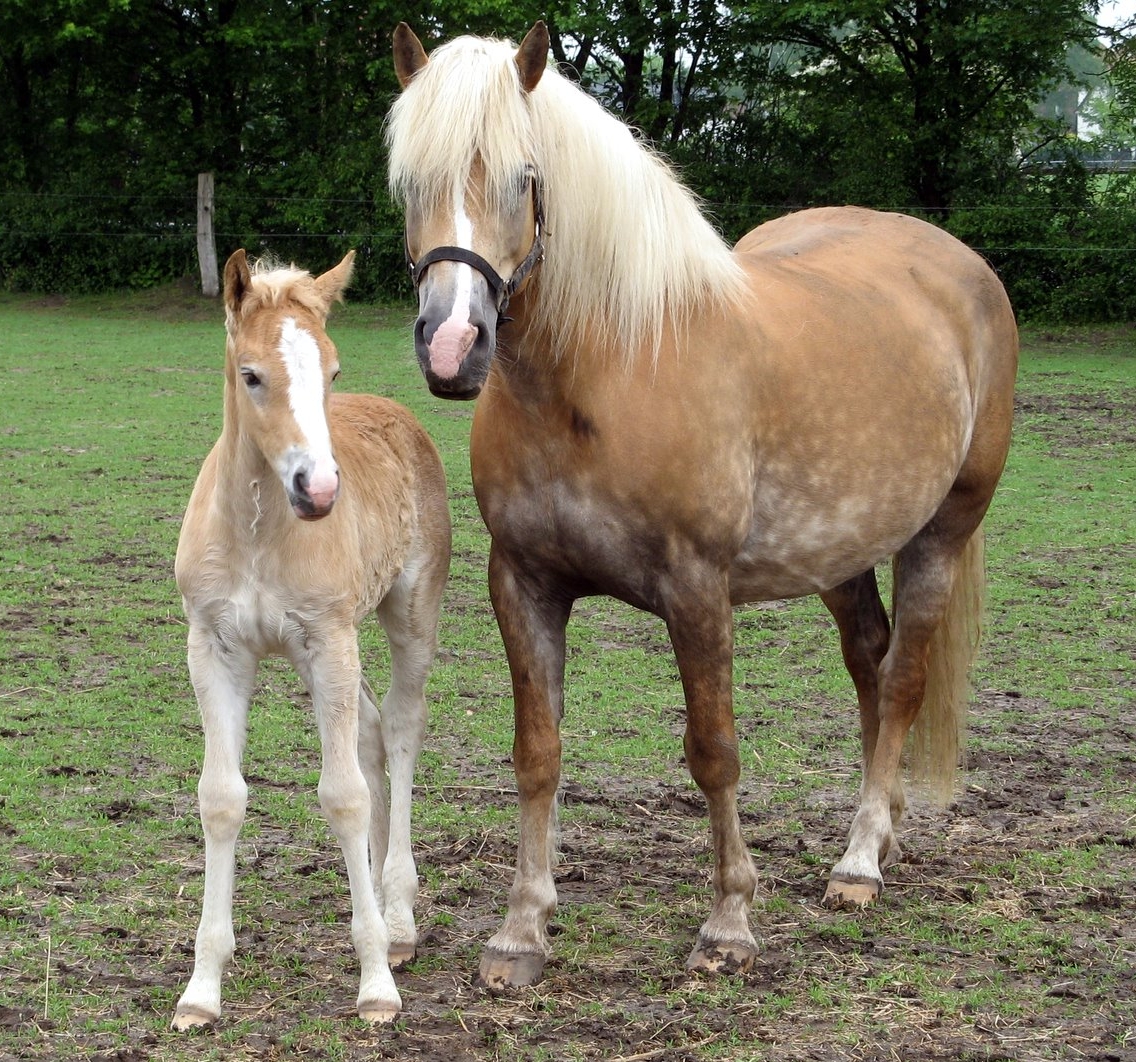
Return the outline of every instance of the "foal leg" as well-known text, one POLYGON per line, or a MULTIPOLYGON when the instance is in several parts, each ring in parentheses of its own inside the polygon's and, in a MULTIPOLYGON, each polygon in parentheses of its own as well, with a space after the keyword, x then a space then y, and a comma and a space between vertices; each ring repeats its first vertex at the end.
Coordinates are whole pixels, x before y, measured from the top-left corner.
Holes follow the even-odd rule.
POLYGON ((386 751, 390 781, 390 822, 383 825, 386 843, 382 852, 372 849, 372 871, 390 936, 389 962, 394 968, 414 959, 417 937, 413 910, 418 890, 418 879, 411 841, 411 812, 414 776, 427 725, 426 681, 435 655, 442 582, 436 579, 419 579, 415 583, 397 582, 377 611, 391 650, 391 685, 383 700, 381 712, 381 740, 386 751))
POLYGON ((489 577, 491 596, 510 667, 514 697, 515 730, 513 756, 520 806, 517 864, 504 924, 489 940, 480 962, 479 982, 492 989, 533 984, 540 979, 549 950, 545 929, 558 904, 552 869, 555 848, 556 795, 560 774, 561 744, 558 728, 562 717, 566 627, 572 599, 534 581, 495 546, 491 549, 489 577))
POLYGON ((347 869, 352 905, 352 937, 361 967, 360 989, 357 1000, 358 1016, 369 1022, 393 1021, 402 1005, 388 963, 388 934, 373 886, 369 854, 371 793, 359 761, 359 705, 361 682, 355 627, 348 626, 317 647, 313 637, 308 641, 312 657, 294 661, 311 692, 320 729, 322 765, 318 790, 321 807, 341 847, 347 869))
POLYGON ((247 804, 247 787, 241 772, 241 760, 245 743, 249 700, 255 683, 256 658, 235 648, 224 649, 207 631, 191 626, 188 642, 189 668, 201 715, 205 739, 204 764, 198 788, 199 807, 205 840, 205 881, 202 911, 196 938, 194 967, 191 979, 178 1002, 172 1025, 176 1031, 211 1024, 221 1016, 221 976, 234 951, 232 907, 236 844, 247 804))
MULTIPOLYGON (((823 594, 821 598, 833 616, 839 629, 844 662, 857 692, 862 748, 862 778, 866 779, 869 773, 879 734, 879 668, 890 644, 890 623, 878 591, 875 570, 871 569, 823 594)), ((890 810, 893 827, 901 820, 906 803, 902 779, 897 771, 890 795, 890 810)), ((902 856, 893 832, 886 860, 887 866, 902 856)))
POLYGON ((684 690, 687 714, 684 748, 690 774, 706 797, 715 856, 713 908, 687 961, 687 969, 711 972, 745 971, 751 966, 758 948, 747 921, 758 881, 753 862, 743 838, 736 804, 740 767, 732 702, 733 618, 727 588, 722 578, 698 592, 692 589, 693 575, 689 568, 683 574, 682 600, 668 600, 666 619, 684 690))

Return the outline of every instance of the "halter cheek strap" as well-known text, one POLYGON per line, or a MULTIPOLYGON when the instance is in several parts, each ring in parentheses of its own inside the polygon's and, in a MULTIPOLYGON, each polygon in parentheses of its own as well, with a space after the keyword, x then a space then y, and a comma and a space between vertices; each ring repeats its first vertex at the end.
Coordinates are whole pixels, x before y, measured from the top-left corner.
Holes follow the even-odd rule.
POLYGON ((405 256, 412 281, 417 291, 428 266, 439 261, 452 261, 468 265, 482 274, 492 292, 500 323, 511 320, 503 315, 511 298, 541 260, 544 252, 543 234, 544 224, 543 207, 535 180, 533 186, 534 238, 529 253, 506 281, 486 259, 472 250, 456 246, 441 246, 433 248, 416 261, 410 256, 409 246, 404 243, 405 256))

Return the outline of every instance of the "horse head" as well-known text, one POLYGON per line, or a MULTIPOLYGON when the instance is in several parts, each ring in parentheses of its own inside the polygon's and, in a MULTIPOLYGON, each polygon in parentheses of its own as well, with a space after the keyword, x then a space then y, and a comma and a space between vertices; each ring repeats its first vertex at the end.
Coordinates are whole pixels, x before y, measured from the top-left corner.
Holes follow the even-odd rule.
POLYGON ((303 520, 315 520, 330 514, 339 493, 339 472, 332 448, 327 412, 331 385, 339 373, 338 354, 324 327, 333 302, 339 299, 352 274, 354 251, 348 253, 338 266, 316 278, 294 267, 267 271, 251 268, 243 248, 230 257, 223 272, 227 338, 226 381, 226 423, 239 439, 252 445, 280 479, 294 513, 303 520))
MULTIPOLYGON (((404 22, 394 32, 395 69, 409 104, 394 110, 408 116, 416 95, 429 99, 447 93, 459 107, 465 100, 472 109, 453 123, 462 129, 463 151, 447 151, 436 129, 420 129, 401 169, 392 165, 392 185, 405 201, 407 262, 417 291, 419 312, 414 331, 416 352, 430 391, 442 398, 475 399, 485 382, 510 298, 525 286, 543 255, 542 212, 537 168, 526 151, 524 123, 508 119, 515 110, 490 106, 509 92, 521 98, 534 90, 547 66, 549 38, 544 22, 537 22, 514 54, 513 61, 493 70, 501 81, 454 85, 449 77, 429 78, 430 61, 419 39, 404 22)), ((485 77, 486 64, 469 64, 469 78, 485 77)), ((409 117, 403 127, 415 124, 409 117)))

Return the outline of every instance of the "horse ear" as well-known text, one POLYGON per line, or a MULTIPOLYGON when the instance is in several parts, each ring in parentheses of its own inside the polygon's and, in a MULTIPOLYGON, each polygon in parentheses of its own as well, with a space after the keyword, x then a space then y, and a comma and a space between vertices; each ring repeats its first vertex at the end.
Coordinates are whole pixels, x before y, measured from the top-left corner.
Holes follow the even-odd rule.
POLYGON ((224 302, 226 309, 234 313, 237 311, 251 284, 251 273, 247 258, 246 250, 242 248, 233 252, 226 263, 224 271, 224 302))
POLYGON ((544 20, 538 20, 527 33, 518 50, 515 59, 520 75, 522 86, 526 92, 531 92, 537 85, 547 65, 550 43, 548 30, 544 20))
POLYGON ((393 33, 393 49, 395 70, 401 86, 405 89, 416 73, 427 64, 428 58, 422 44, 406 22, 400 22, 393 33))
POLYGON ((315 283, 317 290, 327 309, 329 309, 333 301, 341 300, 343 292, 349 284, 353 271, 353 264, 356 251, 350 250, 337 266, 316 278, 315 283))

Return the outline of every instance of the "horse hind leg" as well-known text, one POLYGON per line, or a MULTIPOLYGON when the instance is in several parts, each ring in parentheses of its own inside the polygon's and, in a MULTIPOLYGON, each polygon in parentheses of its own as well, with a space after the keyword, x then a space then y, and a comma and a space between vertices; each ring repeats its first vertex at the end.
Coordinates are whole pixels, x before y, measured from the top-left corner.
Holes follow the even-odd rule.
MULTIPOLYGON (((859 713, 862 754, 862 777, 867 779, 879 734, 879 669, 889 646, 891 634, 889 618, 879 595, 875 569, 870 570, 820 595, 833 617, 839 630, 844 663, 856 689, 859 713)), ((897 826, 905 810, 906 800, 902 779, 897 772, 890 794, 890 812, 893 826, 897 826)), ((893 833, 886 859, 889 865, 902 855, 893 833)))
POLYGON ((975 652, 976 610, 982 581, 980 511, 969 520, 965 512, 953 523, 946 518, 955 507, 949 497, 935 519, 897 554, 895 566, 895 628, 878 672, 878 730, 862 786, 860 807, 852 823, 846 851, 832 871, 824 899, 828 906, 861 906, 874 901, 883 889, 882 870, 894 845, 893 815, 900 778, 900 763, 905 740, 924 702, 932 731, 937 735, 933 752, 940 765, 939 778, 953 778, 957 764, 959 722, 965 710, 965 683, 955 683, 947 695, 928 686, 931 651, 942 658, 930 670, 931 675, 965 675, 975 652))
MULTIPOLYGON (((421 572, 416 582, 395 584, 377 613, 391 649, 391 684, 382 701, 381 711, 367 711, 381 728, 377 738, 385 752, 390 791, 389 818, 372 828, 372 873, 390 937, 389 960, 394 969, 414 959, 418 940, 413 909, 419 885, 411 840, 411 810, 415 769, 424 740, 427 722, 426 682, 435 655, 444 571, 442 579, 423 579, 421 572)), ((376 785, 385 782, 380 771, 376 785)))

